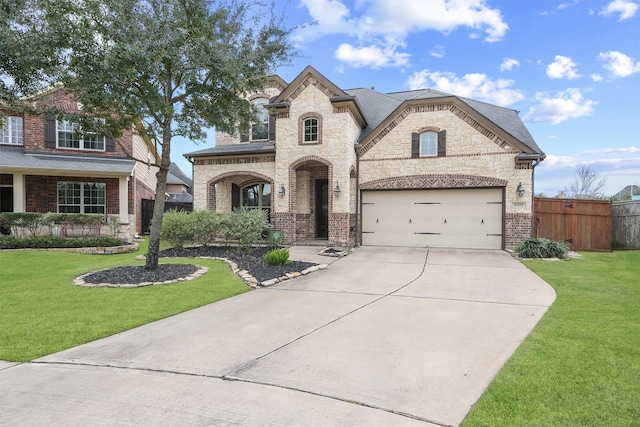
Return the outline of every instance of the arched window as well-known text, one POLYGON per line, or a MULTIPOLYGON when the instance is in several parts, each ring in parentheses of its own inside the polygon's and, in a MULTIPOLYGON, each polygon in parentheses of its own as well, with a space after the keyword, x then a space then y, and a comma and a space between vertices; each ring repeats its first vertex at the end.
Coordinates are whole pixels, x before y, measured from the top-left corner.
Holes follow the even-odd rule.
POLYGON ((438 137, 438 133, 429 131, 430 132, 424 132, 420 134, 420 157, 428 157, 437 155, 438 137))
POLYGON ((268 99, 264 98, 256 98, 250 102, 257 113, 257 121, 251 124, 251 140, 269 140, 269 115, 268 111, 265 107, 266 104, 268 104, 268 99))
POLYGON ((242 188, 241 195, 241 206, 248 209, 261 209, 266 212, 268 218, 270 218, 271 198, 271 185, 267 183, 260 183, 258 184, 253 184, 242 188))
POLYGON ((303 123, 304 130, 303 141, 306 143, 316 143, 319 141, 318 126, 318 120, 315 118, 306 118, 303 123))

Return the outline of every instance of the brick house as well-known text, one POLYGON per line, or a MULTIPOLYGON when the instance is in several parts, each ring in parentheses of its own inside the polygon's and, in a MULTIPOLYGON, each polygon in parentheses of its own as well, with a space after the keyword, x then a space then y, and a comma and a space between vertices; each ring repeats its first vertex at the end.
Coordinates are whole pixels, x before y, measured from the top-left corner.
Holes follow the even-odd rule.
POLYGON ((371 89, 342 90, 309 65, 289 84, 273 75, 266 91, 248 99, 263 112, 256 123, 252 124, 250 133, 237 138, 217 132, 216 147, 184 154, 193 164, 194 209, 225 211, 241 206, 267 210, 274 229, 282 231, 286 243, 349 245, 419 246, 502 249, 514 246, 531 235, 534 167, 545 157, 518 116, 517 111, 428 89, 393 93, 381 93, 371 89))
MULTIPOLYGON (((127 152, 139 159, 147 159, 152 155, 142 138, 126 130, 118 141, 95 134, 79 135, 77 124, 55 119, 51 116, 31 116, 3 110, 4 117, 0 123, 0 212, 43 212, 94 213, 119 216, 121 225, 120 231, 124 237, 129 237, 140 230, 141 199, 154 199, 157 168, 138 163, 127 156, 127 152)), ((80 106, 64 88, 56 87, 45 92, 38 103, 74 112, 81 111, 80 106)))

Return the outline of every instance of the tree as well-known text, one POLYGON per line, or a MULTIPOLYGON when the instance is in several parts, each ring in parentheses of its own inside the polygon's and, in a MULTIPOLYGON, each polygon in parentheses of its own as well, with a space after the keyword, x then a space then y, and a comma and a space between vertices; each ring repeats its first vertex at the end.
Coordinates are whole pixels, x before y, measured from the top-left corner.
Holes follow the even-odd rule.
MULTIPOLYGON (((274 6, 248 0, 4 0, 0 6, 0 102, 36 114, 43 114, 33 104, 21 102, 25 96, 35 96, 46 87, 61 83, 73 94, 87 116, 107 118, 102 122, 92 121, 88 124, 111 138, 119 136, 123 129, 135 129, 151 144, 159 145, 156 196, 146 269, 157 269, 166 182, 170 161, 172 136, 182 136, 198 142, 206 137, 202 129, 213 127, 232 134, 251 121, 255 114, 246 98, 248 94, 263 89, 268 75, 278 66, 289 62, 295 55, 289 36, 292 30, 283 26, 283 20, 274 13, 274 6)), ((67 118, 68 112, 48 108, 47 113, 67 118)), ((73 117, 83 123, 90 120, 85 117, 73 117)))
POLYGON ((599 175, 601 174, 589 165, 581 164, 576 169, 576 175, 568 187, 563 190, 567 193, 568 197, 575 198, 593 198, 600 199, 605 197, 601 191, 606 183, 606 178, 599 175))

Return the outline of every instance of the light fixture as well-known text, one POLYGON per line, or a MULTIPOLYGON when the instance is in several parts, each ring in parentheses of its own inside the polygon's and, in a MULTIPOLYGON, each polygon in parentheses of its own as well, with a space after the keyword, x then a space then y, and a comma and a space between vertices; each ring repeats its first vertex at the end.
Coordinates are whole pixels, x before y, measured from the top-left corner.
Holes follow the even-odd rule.
POLYGON ((338 183, 337 182, 335 189, 334 188, 334 193, 336 197, 339 197, 341 193, 341 190, 338 183))
POLYGON ((279 194, 280 198, 284 198, 286 193, 286 189, 285 189, 284 185, 281 185, 281 187, 278 194, 279 194))
POLYGON ((525 191, 521 183, 521 182, 517 185, 516 192, 518 197, 522 197, 524 195, 525 191))

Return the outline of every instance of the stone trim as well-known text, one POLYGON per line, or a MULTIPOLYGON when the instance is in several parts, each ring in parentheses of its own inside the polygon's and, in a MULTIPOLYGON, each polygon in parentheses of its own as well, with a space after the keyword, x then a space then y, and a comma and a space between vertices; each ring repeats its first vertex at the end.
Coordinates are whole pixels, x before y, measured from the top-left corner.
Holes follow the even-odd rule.
POLYGON ((195 265, 199 268, 194 273, 174 280, 169 280, 161 282, 145 282, 129 284, 122 284, 102 283, 98 284, 90 283, 86 283, 84 279, 88 276, 102 270, 86 273, 76 277, 73 281, 73 285, 87 287, 98 287, 121 288, 136 288, 150 286, 165 285, 190 281, 198 278, 207 273, 209 269, 206 267, 195 265))
MULTIPOLYGON (((474 157, 502 155, 511 155, 510 153, 500 152, 493 152, 491 153, 475 153, 463 154, 447 155, 446 158, 455 158, 474 157)), ((378 158, 364 159, 360 159, 360 162, 368 162, 391 161, 396 161, 400 160, 404 161, 409 160, 416 160, 411 157, 394 157, 392 158, 378 158)), ((425 159, 425 157, 421 157, 420 159, 425 159)))
POLYGON ((271 155, 267 156, 248 156, 244 157, 222 158, 195 160, 195 166, 212 165, 221 165, 240 164, 263 163, 270 163, 275 162, 275 155, 271 155))
POLYGON ((323 118, 320 113, 312 112, 308 112, 299 116, 298 121, 298 145, 308 146, 311 145, 318 145, 322 144, 323 128, 323 118), (315 118, 317 121, 318 140, 311 142, 304 142, 304 121, 310 118, 315 118))
POLYGON ((251 95, 248 99, 249 102, 253 101, 253 100, 261 98, 262 99, 267 99, 267 102, 270 98, 270 95, 269 95, 265 93, 258 93, 251 95))
POLYGON ((239 170, 241 171, 236 171, 226 172, 216 176, 207 182, 207 186, 217 183, 227 178, 243 175, 246 176, 250 176, 256 179, 273 185, 273 180, 272 178, 257 172, 251 171, 239 170))
POLYGON ((434 126, 426 126, 417 130, 417 133, 420 134, 427 132, 440 132, 441 128, 434 126))
POLYGON ((361 190, 412 189, 460 188, 468 188, 505 187, 509 181, 496 178, 470 175, 442 174, 429 174, 427 175, 412 175, 408 176, 384 178, 367 182, 360 185, 361 190))

